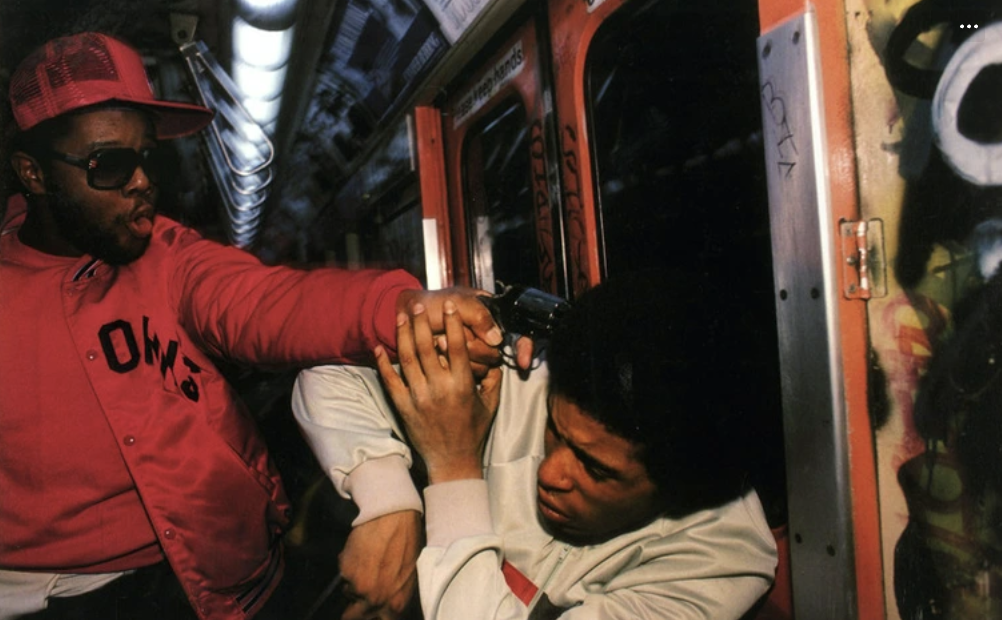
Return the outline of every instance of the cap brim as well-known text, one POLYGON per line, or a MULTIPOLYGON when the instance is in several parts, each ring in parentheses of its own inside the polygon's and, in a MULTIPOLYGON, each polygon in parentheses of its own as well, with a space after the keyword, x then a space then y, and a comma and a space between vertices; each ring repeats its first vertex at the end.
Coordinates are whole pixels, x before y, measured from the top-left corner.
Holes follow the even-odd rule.
POLYGON ((118 100, 135 104, 152 113, 157 139, 165 140, 183 137, 196 133, 210 124, 215 114, 211 109, 201 106, 187 103, 158 100, 154 101, 146 100, 118 98, 118 100))

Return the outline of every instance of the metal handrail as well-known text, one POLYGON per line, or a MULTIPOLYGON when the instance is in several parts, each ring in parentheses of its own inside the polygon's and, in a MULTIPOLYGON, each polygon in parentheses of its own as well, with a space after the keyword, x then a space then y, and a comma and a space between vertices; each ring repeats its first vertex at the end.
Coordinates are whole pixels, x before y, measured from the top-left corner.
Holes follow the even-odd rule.
POLYGON ((171 13, 172 37, 179 47, 202 105, 215 111, 215 115, 204 136, 208 152, 208 165, 218 188, 229 223, 227 235, 232 243, 239 247, 247 247, 255 241, 263 215, 263 206, 269 195, 274 173, 272 166, 275 155, 274 146, 263 129, 241 104, 242 96, 240 89, 218 63, 203 42, 194 40, 193 35, 198 21, 196 16, 171 13))
POLYGON ((202 41, 191 41, 181 45, 180 49, 187 63, 203 105, 216 111, 216 115, 210 126, 215 140, 224 147, 230 143, 224 137, 220 128, 221 120, 225 119, 244 142, 239 143, 253 148, 264 147, 267 154, 263 155, 264 161, 247 168, 239 166, 231 157, 228 148, 221 149, 227 164, 234 174, 245 176, 256 174, 271 165, 274 159, 274 147, 264 131, 240 103, 239 89, 214 58, 202 41), (214 93, 213 85, 222 91, 222 97, 214 93))

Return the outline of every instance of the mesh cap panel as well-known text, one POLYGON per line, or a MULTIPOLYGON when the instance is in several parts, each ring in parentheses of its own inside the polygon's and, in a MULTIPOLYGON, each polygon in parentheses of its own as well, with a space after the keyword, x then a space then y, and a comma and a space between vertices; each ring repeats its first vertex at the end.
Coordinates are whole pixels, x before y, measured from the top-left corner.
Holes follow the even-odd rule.
POLYGON ((109 101, 133 103, 152 111, 158 137, 170 138, 197 132, 211 121, 212 112, 206 108, 185 103, 161 101, 155 98, 139 53, 121 41, 99 33, 83 33, 50 41, 27 57, 18 68, 11 80, 10 97, 14 115, 20 129, 27 130, 41 122, 77 109, 109 101))

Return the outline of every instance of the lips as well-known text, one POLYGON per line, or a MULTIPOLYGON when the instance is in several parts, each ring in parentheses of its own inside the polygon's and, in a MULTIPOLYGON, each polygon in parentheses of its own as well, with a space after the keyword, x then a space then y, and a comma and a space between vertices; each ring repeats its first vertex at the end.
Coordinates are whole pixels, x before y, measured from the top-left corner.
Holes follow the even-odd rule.
POLYGON ((130 232, 134 237, 141 238, 147 238, 152 235, 155 213, 155 209, 149 205, 143 205, 136 210, 132 215, 132 219, 127 222, 127 226, 130 232))
POLYGON ((570 522, 570 518, 544 499, 540 491, 537 495, 537 504, 539 511, 546 520, 556 523, 563 524, 570 522))

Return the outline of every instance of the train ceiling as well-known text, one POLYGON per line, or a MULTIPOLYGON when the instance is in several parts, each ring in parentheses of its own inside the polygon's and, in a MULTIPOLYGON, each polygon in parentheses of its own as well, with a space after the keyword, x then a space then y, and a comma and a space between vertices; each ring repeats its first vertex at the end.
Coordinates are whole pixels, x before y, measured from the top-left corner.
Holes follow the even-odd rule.
MULTIPOLYGON (((372 142, 386 128, 430 67, 451 46, 428 7, 419 0, 298 0, 291 60, 288 64, 279 117, 271 126, 276 150, 276 180, 269 205, 269 218, 280 236, 295 236, 336 194, 361 157, 373 148, 372 142)), ((0 5, 0 84, 5 92, 11 70, 26 53, 49 38, 83 30, 99 30, 120 36, 157 61, 182 63, 171 21, 172 15, 191 16, 198 20, 192 39, 203 42, 224 69, 229 69, 233 60, 233 23, 243 5, 261 4, 267 0, 1 0, 0 5)))

